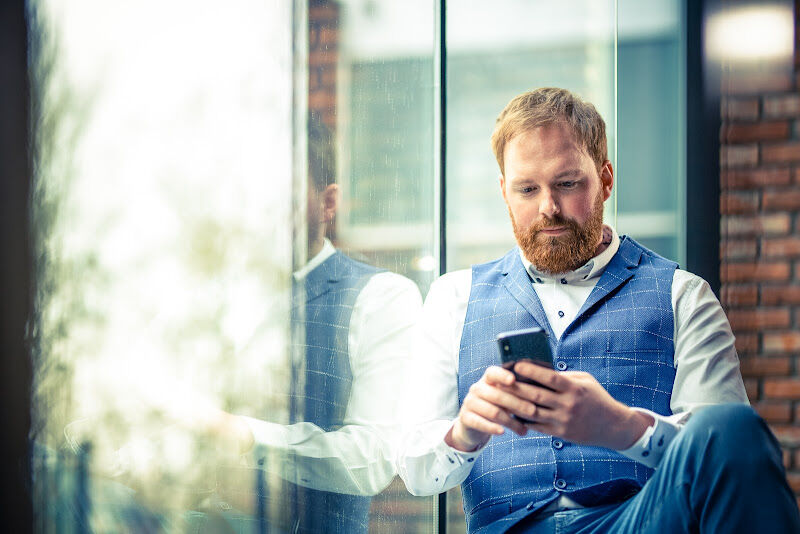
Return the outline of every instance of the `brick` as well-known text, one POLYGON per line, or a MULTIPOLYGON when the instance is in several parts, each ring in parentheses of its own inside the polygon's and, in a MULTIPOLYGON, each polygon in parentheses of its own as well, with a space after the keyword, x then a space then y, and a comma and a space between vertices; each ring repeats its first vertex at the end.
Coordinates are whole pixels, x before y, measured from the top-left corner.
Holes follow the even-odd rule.
POLYGON ((763 194, 763 206, 765 210, 791 210, 795 211, 800 210, 800 191, 793 189, 792 190, 766 191, 763 194))
POLYGON ((754 258, 757 253, 757 241, 753 239, 733 240, 725 239, 720 242, 720 257, 724 259, 735 259, 754 258))
POLYGON ((732 98, 723 98, 721 107, 723 119, 754 120, 758 118, 759 112, 759 105, 758 98, 732 98))
POLYGON ((721 231, 722 235, 749 235, 772 234, 784 234, 788 233, 791 227, 791 219, 789 214, 785 213, 778 213, 774 214, 749 216, 744 215, 728 216, 723 216, 721 222, 721 231))
POLYGON ((721 301, 723 305, 727 307, 734 306, 749 306, 757 304, 758 296, 758 287, 755 285, 731 285, 727 284, 722 287, 722 297, 721 301))
POLYGON ((785 281, 789 279, 790 274, 790 270, 788 262, 776 262, 772 263, 756 262, 732 262, 721 265, 721 279, 722 283, 743 282, 768 281, 785 281))
POLYGON ((738 333, 735 337, 735 347, 739 355, 750 353, 758 352, 758 334, 738 333))
MULTIPOLYGON (((800 379, 796 378, 769 378, 764 380, 763 386, 764 388, 764 397, 771 399, 800 399, 800 379)), ((800 431, 800 426, 797 430, 800 431)))
POLYGON ((800 116, 800 94, 788 94, 786 95, 773 95, 764 97, 763 106, 764 116, 775 117, 800 116))
POLYGON ((338 53, 334 50, 317 49, 310 52, 308 62, 309 67, 328 66, 332 66, 336 65, 338 58, 338 53))
POLYGON ((759 380, 755 378, 744 378, 743 380, 747 396, 750 401, 753 402, 757 400, 759 395, 759 380))
POLYGON ((334 46, 338 44, 339 40, 339 33, 337 29, 333 27, 324 26, 319 29, 319 43, 323 45, 334 46))
POLYGON ((720 196, 720 210, 721 214, 731 214, 754 213, 758 210, 759 204, 759 195, 757 191, 743 191, 731 192, 722 192, 720 196))
POLYGON ((800 142, 794 142, 780 143, 763 145, 761 154, 763 162, 770 163, 800 162, 800 142))
POLYGON ((721 183, 724 188, 741 189, 746 189, 760 187, 770 185, 788 185, 791 181, 791 176, 789 168, 772 168, 768 169, 736 170, 725 171, 721 173, 721 183))
POLYGON ((800 304, 800 286, 788 285, 781 285, 779 286, 763 286, 761 289, 761 303, 767 305, 794 304, 800 304))
POLYGON ((751 377, 766 376, 785 376, 790 374, 791 370, 791 359, 788 357, 760 357, 750 356, 748 357, 742 357, 740 361, 740 369, 743 376, 751 377))
POLYGON ((796 352, 800 351, 800 332, 788 332, 784 333, 765 333, 763 339, 763 348, 765 352, 796 352))
POLYGON ((795 81, 793 76, 790 72, 782 73, 774 73, 770 74, 755 72, 734 72, 724 76, 721 80, 721 94, 733 95, 758 94, 766 92, 784 92, 792 90, 795 81))
POLYGON ((337 5, 331 2, 327 2, 320 5, 311 6, 308 11, 308 19, 310 23, 318 23, 322 22, 333 23, 338 21, 339 15, 339 10, 337 5))
POLYGON ((742 143, 773 140, 784 140, 790 138, 790 126, 788 121, 767 121, 761 122, 740 123, 742 122, 724 124, 721 129, 721 141, 731 143, 742 143))
POLYGON ((780 238, 764 239, 761 248, 763 256, 770 257, 795 257, 800 256, 800 237, 791 237, 789 238, 780 238))
POLYGON ((324 67, 319 69, 320 82, 322 86, 331 87, 335 87, 337 78, 336 77, 337 69, 334 67, 324 67))
POLYGON ((785 308, 776 308, 774 309, 745 309, 729 310, 727 315, 731 326, 734 332, 741 331, 749 331, 765 329, 789 328, 791 319, 789 309, 785 308))
POLYGON ((722 167, 738 167, 753 166, 758 164, 758 147, 755 143, 750 145, 734 145, 722 146, 720 149, 720 162, 722 167))
POLYGON ((336 97, 335 93, 328 91, 315 91, 310 93, 308 103, 309 107, 313 110, 321 110, 333 108, 336 106, 336 97))
POLYGON ((762 418, 769 423, 790 423, 793 415, 790 401, 761 401, 753 404, 753 407, 762 418))
POLYGON ((800 167, 796 168, 795 168, 793 172, 794 182, 796 184, 800 184, 800 167))

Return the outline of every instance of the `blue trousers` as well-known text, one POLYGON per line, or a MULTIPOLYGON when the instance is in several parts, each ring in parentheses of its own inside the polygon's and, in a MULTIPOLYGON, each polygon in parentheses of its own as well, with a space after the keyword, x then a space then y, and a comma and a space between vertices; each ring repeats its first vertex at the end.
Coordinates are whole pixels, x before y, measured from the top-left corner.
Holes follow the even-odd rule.
POLYGON ((632 534, 667 533, 800 533, 800 521, 796 499, 786 481, 780 447, 765 423, 748 405, 725 404, 706 408, 694 415, 669 446, 653 476, 637 495, 621 503, 589 508, 563 511, 544 517, 533 516, 512 527, 508 532, 539 533, 628 533, 632 534))

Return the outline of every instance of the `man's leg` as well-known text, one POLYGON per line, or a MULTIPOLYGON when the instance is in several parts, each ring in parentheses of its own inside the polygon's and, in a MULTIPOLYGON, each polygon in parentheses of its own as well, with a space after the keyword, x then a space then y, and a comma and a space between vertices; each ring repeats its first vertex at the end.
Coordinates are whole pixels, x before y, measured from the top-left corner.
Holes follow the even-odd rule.
POLYGON ((749 406, 728 404, 708 407, 696 414, 670 445, 654 475, 637 495, 600 517, 596 514, 578 514, 561 526, 564 532, 616 532, 639 533, 690 532, 713 533, 800 532, 800 518, 795 498, 786 481, 780 447, 764 422, 749 406))

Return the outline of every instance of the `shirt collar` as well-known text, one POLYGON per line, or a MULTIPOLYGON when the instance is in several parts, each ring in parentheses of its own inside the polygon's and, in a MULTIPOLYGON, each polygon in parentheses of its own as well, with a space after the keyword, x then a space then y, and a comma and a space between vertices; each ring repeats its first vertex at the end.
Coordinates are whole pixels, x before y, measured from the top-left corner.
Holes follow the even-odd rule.
POLYGON ((323 246, 321 250, 300 269, 294 272, 293 275, 296 281, 301 281, 313 270, 321 264, 337 251, 328 238, 324 238, 323 246))
POLYGON ((592 258, 576 270, 565 273, 553 274, 543 273, 537 270, 525 256, 521 249, 519 249, 520 258, 526 270, 534 281, 542 281, 546 279, 560 279, 561 283, 568 283, 572 281, 587 280, 599 277, 618 250, 620 242, 619 237, 615 229, 608 225, 603 225, 603 231, 604 239, 608 239, 608 233, 610 233, 610 243, 603 252, 592 258))

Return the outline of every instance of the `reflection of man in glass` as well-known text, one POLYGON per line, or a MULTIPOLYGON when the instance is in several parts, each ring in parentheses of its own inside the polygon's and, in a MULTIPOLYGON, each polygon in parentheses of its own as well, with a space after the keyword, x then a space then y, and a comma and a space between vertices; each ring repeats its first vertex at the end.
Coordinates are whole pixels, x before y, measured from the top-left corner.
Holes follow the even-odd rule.
POLYGON ((412 494, 435 494, 461 483, 470 532, 683 532, 800 532, 796 503, 784 477, 780 450, 765 424, 748 406, 729 323, 707 283, 603 224, 603 203, 612 194, 613 170, 607 157, 605 125, 595 108, 564 90, 547 88, 516 96, 500 115, 491 141, 501 170, 500 184, 519 246, 498 260, 446 275, 432 286, 423 310, 416 375, 420 380, 411 417, 421 422, 399 456, 399 470, 412 494), (540 384, 522 384, 512 371, 500 367, 495 338, 499 333, 538 326, 547 331, 556 369, 518 362, 515 372, 540 384))
POLYGON ((280 526, 295 532, 367 532, 370 499, 366 496, 377 494, 385 488, 395 475, 387 437, 396 423, 398 377, 410 351, 409 332, 421 307, 421 297, 415 284, 406 278, 356 261, 336 250, 325 234, 337 211, 338 186, 335 182, 335 159, 329 131, 313 119, 309 124, 308 263, 294 274, 295 295, 294 326, 302 337, 294 353, 304 360, 302 373, 292 385, 290 425, 281 425, 244 417, 227 421, 228 428, 236 428, 244 451, 250 449, 254 458, 266 456, 269 463, 283 465, 281 475, 293 484, 280 498, 287 498, 285 512, 292 517, 280 526))

